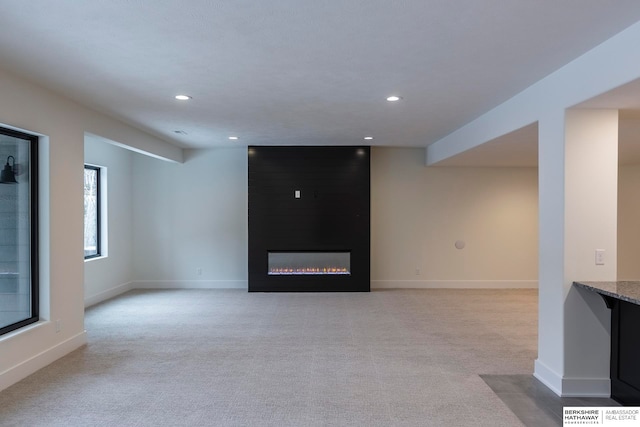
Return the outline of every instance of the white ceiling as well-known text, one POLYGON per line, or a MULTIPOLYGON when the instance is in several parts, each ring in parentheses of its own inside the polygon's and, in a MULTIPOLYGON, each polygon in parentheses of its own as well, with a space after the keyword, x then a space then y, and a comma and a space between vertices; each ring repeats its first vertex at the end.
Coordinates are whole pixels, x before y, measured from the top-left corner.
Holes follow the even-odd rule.
POLYGON ((244 0, 222 1, 200 0, 0 0, 0 66, 150 132, 181 147, 208 147, 255 144, 427 146, 639 20, 639 0, 617 0, 613 3, 600 0, 537 0, 533 1, 479 0, 244 0), (172 98, 180 92, 194 97, 183 103, 172 98), (404 97, 398 104, 384 101, 392 93, 404 97), (228 141, 230 135, 240 136, 240 141, 228 141), (374 141, 362 140, 369 134, 374 141))

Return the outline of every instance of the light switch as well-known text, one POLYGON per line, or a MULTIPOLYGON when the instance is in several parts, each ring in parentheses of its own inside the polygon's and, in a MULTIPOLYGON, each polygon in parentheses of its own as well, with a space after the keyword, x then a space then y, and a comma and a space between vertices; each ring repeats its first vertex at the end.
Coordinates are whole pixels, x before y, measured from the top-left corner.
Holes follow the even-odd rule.
POLYGON ((301 198, 301 194, 300 190, 295 190, 294 195, 296 199, 297 199, 301 198))

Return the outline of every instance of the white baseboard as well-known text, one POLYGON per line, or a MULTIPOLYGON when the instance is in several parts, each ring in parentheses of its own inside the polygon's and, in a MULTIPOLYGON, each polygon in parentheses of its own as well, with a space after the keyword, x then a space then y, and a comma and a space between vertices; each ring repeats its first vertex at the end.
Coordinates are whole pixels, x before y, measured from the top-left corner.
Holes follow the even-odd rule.
POLYGON ((132 289, 248 289, 248 280, 140 280, 132 282, 132 289))
MULTIPOLYGON (((371 280, 371 289, 403 289, 412 288, 421 289, 444 288, 477 289, 511 289, 515 288, 524 289, 538 289, 538 280, 471 280, 465 281, 453 280, 371 280)), ((132 289, 191 289, 195 288, 206 289, 248 289, 248 280, 139 280, 132 282, 132 289)))
POLYGON ((588 397, 609 398, 611 394, 611 383, 610 378, 563 378, 563 386, 562 397, 588 397))
POLYGON ((546 386, 559 396, 563 395, 562 394, 562 379, 561 375, 557 373, 542 362, 537 358, 534 363, 534 377, 540 381, 546 386))
POLYGON ((86 330, 36 355, 1 373, 0 374, 0 391, 5 389, 48 365, 73 351, 81 347, 87 343, 87 339, 86 330))
POLYGON ((97 304, 101 302, 117 296, 130 290, 133 289, 133 282, 128 282, 91 296, 85 298, 85 308, 97 304))
POLYGON ((538 280, 371 280, 371 289, 434 289, 441 288, 474 289, 511 289, 515 288, 522 289, 538 289, 538 280))
POLYGON ((189 281, 179 280, 175 281, 167 280, 140 280, 125 283, 91 296, 85 298, 85 308, 89 307, 134 289, 192 289, 196 288, 205 289, 248 289, 248 284, 247 280, 199 280, 189 281))
POLYGON ((609 398, 611 393, 611 382, 609 378, 571 378, 563 377, 551 369, 538 359, 535 361, 534 376, 560 397, 590 397, 609 398))
MULTIPOLYGON (((371 280, 371 289, 436 289, 440 288, 461 289, 535 289, 539 286, 537 280, 418 280, 371 280)), ((85 308, 133 289, 248 289, 248 280, 137 280, 123 284, 89 297, 85 299, 85 308)))

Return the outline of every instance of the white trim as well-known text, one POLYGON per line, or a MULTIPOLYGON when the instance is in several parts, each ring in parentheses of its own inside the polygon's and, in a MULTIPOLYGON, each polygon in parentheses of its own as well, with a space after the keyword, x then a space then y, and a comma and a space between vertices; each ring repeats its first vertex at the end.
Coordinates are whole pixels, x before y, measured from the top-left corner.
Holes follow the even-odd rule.
POLYGON ((30 331, 39 329, 51 324, 51 321, 46 319, 40 318, 40 320, 34 323, 25 326, 7 333, 3 335, 0 335, 0 343, 6 340, 7 341, 15 337, 26 333, 30 333, 30 331))
MULTIPOLYGON (((427 289, 448 288, 471 289, 538 289, 538 280, 371 280, 371 289, 427 289)), ((84 305, 89 306, 133 289, 248 289, 248 280, 228 280, 137 280, 123 284, 86 299, 84 305)))
POLYGON ((453 288, 464 289, 505 289, 516 288, 521 289, 525 288, 538 289, 538 280, 371 280, 371 289, 389 289, 396 288, 400 289, 404 288, 419 289, 453 288))
POLYGON ((133 289, 133 282, 128 282, 109 289, 91 296, 85 297, 84 304, 86 308, 117 296, 133 289))
POLYGON ((562 394, 562 377, 557 373, 551 369, 545 364, 538 359, 536 359, 534 363, 534 371, 533 375, 546 386, 559 396, 563 395, 562 394))
POLYGON ((248 280, 138 280, 133 282, 132 283, 132 288, 135 289, 195 289, 248 289, 248 280))
POLYGON ((190 280, 138 280, 124 283, 85 298, 84 304, 86 308, 115 297, 131 290, 138 289, 248 289, 248 280, 190 280))
POLYGON ((100 255, 100 256, 88 258, 85 258, 84 261, 85 263, 98 260, 106 259, 109 257, 105 255, 100 255))
POLYGON ((87 343, 87 337, 86 330, 26 360, 8 369, 0 374, 0 391, 5 389, 16 383, 73 351, 81 347, 87 343))
POLYGON ((551 369, 538 359, 535 361, 534 376, 560 397, 592 397, 609 398, 611 394, 611 382, 609 378, 569 378, 563 377, 551 369))
POLYGON ((565 378, 562 380, 563 386, 561 397, 590 397, 609 398, 611 394, 611 382, 609 378, 565 378))

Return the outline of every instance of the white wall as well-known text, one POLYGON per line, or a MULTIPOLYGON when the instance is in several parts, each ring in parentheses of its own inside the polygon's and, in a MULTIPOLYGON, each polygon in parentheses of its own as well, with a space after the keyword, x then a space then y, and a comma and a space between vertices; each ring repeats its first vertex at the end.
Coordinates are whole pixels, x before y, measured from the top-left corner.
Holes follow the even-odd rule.
POLYGON ((537 168, 446 168, 424 167, 424 149, 374 147, 372 151, 372 261, 372 287, 537 287, 538 252, 537 243, 538 224, 537 207, 537 168), (454 245, 457 240, 465 241, 464 249, 456 249, 454 245))
POLYGON ((181 150, 122 123, 83 107, 65 98, 4 71, 0 70, 0 121, 3 125, 42 135, 40 151, 41 190, 40 271, 41 321, 31 326, 0 337, 0 391, 86 342, 84 327, 83 197, 84 134, 89 132, 148 151, 158 150, 156 155, 169 157, 180 162, 182 156, 181 150), (60 324, 61 330, 56 333, 55 322, 60 324))
MULTIPOLYGON (((572 286, 574 280, 612 281, 617 279, 617 226, 618 132, 618 111, 605 109, 570 109, 565 112, 564 151, 564 238, 544 236, 564 243, 564 301, 556 301, 559 310, 564 311, 564 353, 554 346, 555 355, 543 359, 539 356, 538 362, 542 362, 549 368, 555 359, 563 362, 559 377, 562 381, 561 393, 565 396, 608 396, 610 392, 609 369, 610 350, 610 313, 600 297, 593 292, 578 289, 572 286), (595 261, 595 249, 605 250, 604 265, 597 265, 595 261)), ((541 198, 544 192, 541 186, 541 198)))
POLYGON ((136 287, 234 287, 247 288, 247 148, 219 148, 208 150, 186 150, 183 164, 164 162, 140 155, 134 155, 134 256, 136 287))
POLYGON ((639 195, 640 183, 640 165, 627 165, 619 167, 618 184, 618 250, 617 265, 618 269, 617 276, 617 280, 640 280, 640 199, 639 195))
MULTIPOLYGON (((423 149, 385 148, 374 147, 372 151, 372 287, 536 287, 537 281, 537 173, 536 168, 425 168, 423 149), (465 240, 467 246, 460 251, 453 244, 459 239, 465 240)), ((247 287, 247 148, 226 148, 208 150, 186 151, 184 164, 174 164, 134 155, 134 241, 135 287, 247 287)))
POLYGON ((107 236, 102 236, 103 243, 107 245, 107 256, 86 260, 84 266, 84 279, 85 301, 86 306, 94 304, 130 289, 133 276, 133 190, 132 167, 134 154, 130 151, 105 142, 103 140, 87 136, 84 143, 85 157, 85 162, 103 167, 107 169, 106 185, 102 189, 106 198, 107 218, 102 220, 107 222, 107 236))

